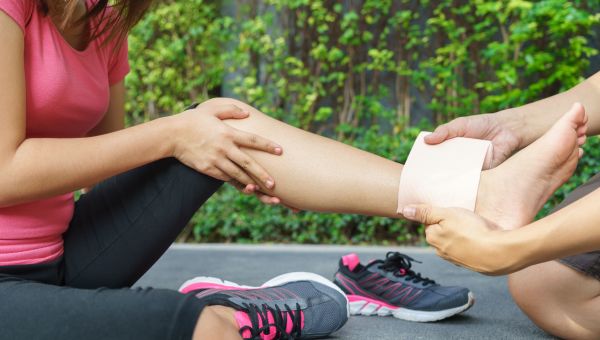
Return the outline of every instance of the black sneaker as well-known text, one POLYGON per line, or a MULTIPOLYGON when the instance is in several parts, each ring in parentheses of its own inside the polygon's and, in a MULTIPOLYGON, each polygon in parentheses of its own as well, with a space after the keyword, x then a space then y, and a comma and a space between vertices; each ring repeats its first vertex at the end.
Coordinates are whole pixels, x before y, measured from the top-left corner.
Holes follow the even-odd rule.
POLYGON ((438 321, 463 312, 470 308, 474 303, 474 296, 467 288, 459 287, 441 286, 433 280, 423 277, 411 269, 412 262, 419 262, 406 255, 396 252, 389 252, 384 260, 375 260, 366 265, 361 265, 357 254, 350 254, 343 257, 339 263, 339 269, 335 276, 334 281, 348 296, 351 315, 364 315, 393 316, 400 319, 411 321, 425 322, 438 321))
POLYGON ((339 288, 330 281, 318 275, 310 273, 290 273, 279 276, 268 281, 260 287, 241 286, 235 283, 214 278, 200 277, 188 281, 182 285, 179 292, 195 294, 199 299, 207 301, 209 305, 220 305, 230 307, 237 310, 235 317, 240 329, 241 336, 245 339, 267 340, 282 339, 312 339, 327 336, 341 328, 345 324, 349 317, 347 297, 339 288))

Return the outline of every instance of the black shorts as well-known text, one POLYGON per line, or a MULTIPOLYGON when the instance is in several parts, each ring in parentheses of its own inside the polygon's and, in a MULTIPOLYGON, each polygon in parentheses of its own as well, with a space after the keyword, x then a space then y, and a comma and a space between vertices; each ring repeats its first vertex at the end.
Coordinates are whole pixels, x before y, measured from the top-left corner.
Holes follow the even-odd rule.
MULTIPOLYGON (((582 254, 569 257, 560 260, 558 261, 585 274, 600 280, 600 250, 582 254)), ((600 187, 600 174, 597 174, 587 182, 576 189, 559 205, 553 210, 556 211, 568 205, 592 192, 600 187)))
POLYGON ((200 206, 219 188, 222 182, 196 172, 174 159, 164 159, 116 176, 101 183, 76 202, 74 214, 68 230, 64 235, 64 255, 52 263, 22 266, 0 267, 0 339, 191 339, 197 321, 204 306, 195 296, 181 294, 175 291, 149 288, 130 288, 156 261, 164 253, 200 206))

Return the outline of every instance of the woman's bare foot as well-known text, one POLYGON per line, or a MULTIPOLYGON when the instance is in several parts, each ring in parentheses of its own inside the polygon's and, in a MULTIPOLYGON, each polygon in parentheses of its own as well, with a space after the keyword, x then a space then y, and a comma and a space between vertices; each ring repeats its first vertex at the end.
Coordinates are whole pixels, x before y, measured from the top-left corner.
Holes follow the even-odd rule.
POLYGON ((585 141, 585 135, 587 127, 587 116, 582 105, 577 103, 562 117, 539 139, 513 156, 497 167, 482 173, 476 207, 476 212, 496 224, 501 229, 514 229, 530 223, 551 195, 564 183, 571 177, 583 152, 581 147, 585 141))

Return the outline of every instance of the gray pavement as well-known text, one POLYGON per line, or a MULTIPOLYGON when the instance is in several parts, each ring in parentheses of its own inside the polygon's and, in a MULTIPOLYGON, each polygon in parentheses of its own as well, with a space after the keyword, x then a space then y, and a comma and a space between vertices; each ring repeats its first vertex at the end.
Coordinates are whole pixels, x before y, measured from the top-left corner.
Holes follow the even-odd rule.
POLYGON ((387 251, 393 250, 403 252, 425 263, 416 265, 416 270, 444 285, 459 285, 467 287, 474 292, 476 299, 475 306, 463 314, 437 323, 416 323, 399 320, 389 317, 352 317, 344 328, 335 334, 334 339, 538 339, 552 339, 528 320, 510 299, 505 277, 486 277, 452 265, 440 259, 429 249, 417 248, 311 246, 282 246, 262 245, 256 246, 200 245, 196 246, 174 245, 136 285, 177 289, 182 282, 194 276, 213 276, 248 285, 259 285, 270 278, 283 273, 294 271, 309 271, 331 278, 335 272, 339 258, 349 252, 357 252, 363 261, 383 257, 387 251))

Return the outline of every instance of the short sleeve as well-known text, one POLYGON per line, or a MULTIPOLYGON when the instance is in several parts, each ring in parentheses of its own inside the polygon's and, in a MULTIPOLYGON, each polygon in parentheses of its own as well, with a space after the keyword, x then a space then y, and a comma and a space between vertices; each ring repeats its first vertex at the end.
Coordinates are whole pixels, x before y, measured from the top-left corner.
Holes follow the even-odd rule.
POLYGON ((24 31, 27 23, 31 14, 34 5, 34 1, 28 0, 0 0, 0 10, 7 14, 10 18, 14 20, 17 25, 24 31))
MULTIPOLYGON (((123 80, 130 70, 130 67, 128 57, 128 46, 127 39, 119 43, 114 43, 113 49, 117 52, 115 53, 110 52, 108 71, 109 83, 111 86, 123 80)), ((113 45, 113 43, 109 44, 113 45)))

